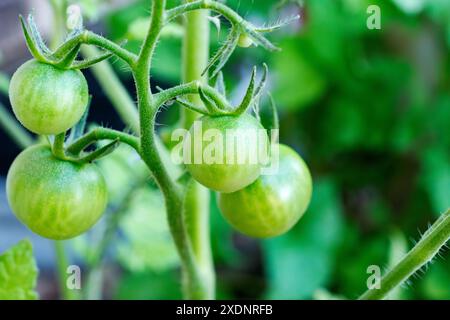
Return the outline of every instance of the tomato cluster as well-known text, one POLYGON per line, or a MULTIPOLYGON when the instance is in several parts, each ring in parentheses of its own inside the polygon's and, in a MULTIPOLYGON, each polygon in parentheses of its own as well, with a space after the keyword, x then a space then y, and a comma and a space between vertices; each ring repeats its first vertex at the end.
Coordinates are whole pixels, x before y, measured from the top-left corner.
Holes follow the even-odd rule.
MULTIPOLYGON (((86 231, 96 223, 103 213, 107 204, 107 188, 103 176, 95 164, 70 161, 56 157, 48 145, 39 144, 25 149, 14 161, 7 175, 7 197, 11 208, 19 220, 36 233, 47 238, 60 240, 72 238, 86 231)), ((64 70, 32 59, 21 66, 13 75, 10 86, 10 98, 14 113, 18 119, 26 128, 35 133, 45 135, 57 135, 69 129, 79 121, 86 109, 88 102, 88 89, 86 80, 79 70, 64 70)))
MULTIPOLYGON (((312 193, 312 179, 308 168, 300 156, 293 150, 287 146, 279 144, 273 144, 271 150, 269 163, 277 162, 276 171, 265 174, 261 174, 262 165, 243 162, 239 164, 215 163, 191 163, 187 165, 187 169, 196 180, 205 186, 218 192, 218 203, 224 217, 235 229, 244 234, 252 237, 265 238, 277 236, 286 232, 296 224, 308 207, 312 193)), ((203 126, 203 130, 216 129, 225 136, 224 146, 228 140, 224 132, 228 129, 257 130, 262 128, 261 124, 253 117, 247 114, 239 116, 202 117, 199 121, 203 126)), ((238 151, 247 153, 247 148, 258 143, 256 140, 250 139, 245 141, 243 150, 238 151)), ((194 154, 204 153, 207 145, 198 150, 193 150, 194 154)), ((231 151, 224 147, 223 158, 227 157, 231 151)), ((190 130, 190 135, 198 139, 202 138, 195 135, 193 126, 190 130)), ((247 159, 245 154, 243 159, 247 159)))
MULTIPOLYGON (((185 166, 193 178, 205 186, 219 193, 218 202, 224 217, 235 229, 249 236, 263 238, 276 236, 286 232, 302 217, 310 202, 312 190, 312 180, 307 166, 296 152, 284 145, 270 144, 266 130, 257 119, 246 113, 202 117, 194 123, 189 132, 193 142, 190 147, 191 160, 185 166), (215 148, 194 142, 204 141, 204 134, 209 136, 209 140, 219 139, 220 143, 215 148), (262 174, 263 167, 275 162, 277 170, 269 174, 262 174), (213 161, 204 158, 205 154, 212 157, 213 161), (199 132, 195 125, 202 127, 199 132), (266 164, 261 158, 267 158, 266 164)), ((104 179, 95 164, 70 161, 54 155, 50 147, 46 145, 37 145, 24 150, 12 164, 7 177, 7 195, 11 208, 18 218, 32 230, 42 236, 53 239, 67 239, 77 236, 92 227, 104 212, 107 202, 107 192, 104 179)), ((84 77, 79 70, 65 70, 31 59, 20 67, 13 76, 10 87, 10 98, 15 115, 26 128, 38 134, 55 135, 65 132, 77 123, 85 112, 88 101, 88 87, 84 77)))
POLYGON ((286 145, 279 145, 279 166, 274 174, 261 175, 255 182, 243 189, 232 193, 222 193, 218 195, 219 206, 226 220, 239 231, 249 236, 261 238, 274 237, 286 232, 296 224, 308 207, 312 193, 312 180, 307 166, 298 154, 286 145))

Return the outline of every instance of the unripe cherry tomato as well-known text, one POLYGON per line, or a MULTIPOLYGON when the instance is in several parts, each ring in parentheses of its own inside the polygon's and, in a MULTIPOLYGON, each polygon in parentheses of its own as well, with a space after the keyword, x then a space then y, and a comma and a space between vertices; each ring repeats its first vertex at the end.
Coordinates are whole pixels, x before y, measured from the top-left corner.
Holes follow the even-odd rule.
POLYGON ((33 60, 29 60, 21 66, 17 70, 12 77, 9 92, 10 99, 13 111, 18 120, 29 130, 37 134, 49 135, 61 133, 71 128, 79 121, 86 109, 88 102, 88 86, 86 80, 83 75, 79 70, 66 70, 60 69, 52 65, 33 60))
POLYGON ((279 168, 275 175, 261 175, 254 183, 243 189, 233 193, 219 194, 218 199, 219 206, 224 217, 233 227, 242 233, 251 237, 266 238, 281 235, 293 227, 303 215, 309 204, 312 193, 312 181, 310 173, 305 163, 295 151, 284 145, 279 145, 279 168))
POLYGON ((99 220, 107 205, 107 188, 103 176, 95 164, 80 164, 61 160, 54 157, 49 147, 45 145, 36 145, 26 149, 15 159, 7 175, 7 197, 11 208, 17 218, 34 232, 44 237, 59 240, 72 238, 88 230, 99 220))
POLYGON ((221 192, 234 192, 247 186, 256 180, 260 174, 261 164, 264 160, 264 154, 267 158, 268 144, 268 139, 267 134, 261 124, 253 117, 248 114, 237 116, 205 116, 199 119, 190 129, 191 145, 192 154, 190 160, 191 163, 186 164, 188 170, 194 179, 210 189, 221 192), (216 132, 218 135, 217 139, 222 139, 222 147, 217 151, 222 153, 218 157, 221 160, 214 163, 208 163, 206 157, 209 153, 210 143, 215 143, 218 141, 212 138, 210 142, 203 142, 201 147, 196 148, 196 143, 204 140, 208 136, 207 132, 216 132), (195 163, 195 156, 201 157, 201 163, 195 163), (201 132, 195 130, 195 126, 201 127, 201 132), (234 134, 236 134, 236 139, 232 139, 234 134))

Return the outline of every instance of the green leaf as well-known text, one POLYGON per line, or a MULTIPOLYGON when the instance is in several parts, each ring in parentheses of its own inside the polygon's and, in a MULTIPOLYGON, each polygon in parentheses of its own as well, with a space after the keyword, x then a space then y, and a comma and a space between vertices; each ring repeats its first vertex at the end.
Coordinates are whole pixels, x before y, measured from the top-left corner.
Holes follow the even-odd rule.
POLYGON ((19 243, 0 255, 0 300, 34 300, 38 299, 38 295, 35 290, 38 272, 38 269, 33 254, 32 245, 29 240, 22 240, 19 243))

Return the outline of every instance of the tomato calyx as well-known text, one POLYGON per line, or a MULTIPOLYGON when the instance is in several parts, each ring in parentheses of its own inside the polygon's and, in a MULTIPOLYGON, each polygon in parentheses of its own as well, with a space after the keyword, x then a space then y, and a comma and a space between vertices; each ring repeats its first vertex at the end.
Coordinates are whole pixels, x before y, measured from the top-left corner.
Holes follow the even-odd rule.
POLYGON ((78 69, 76 70, 87 68, 95 64, 112 57, 113 53, 106 52, 92 59, 84 60, 76 60, 81 46, 81 39, 86 31, 81 27, 76 29, 71 33, 63 44, 59 48, 52 52, 45 44, 35 22, 32 14, 29 14, 26 22, 21 14, 19 18, 24 36, 28 47, 31 53, 36 60, 40 62, 49 64, 64 70, 69 69, 78 69))
POLYGON ((52 152, 53 156, 61 160, 82 164, 91 163, 112 153, 120 144, 119 138, 114 139, 106 145, 100 147, 93 151, 88 153, 78 152, 70 152, 70 144, 66 149, 65 145, 74 142, 82 137, 85 130, 87 118, 90 107, 90 100, 85 112, 79 122, 72 128, 69 136, 66 142, 66 133, 54 136, 53 141, 48 140, 52 147, 52 152))
POLYGON ((240 115, 244 113, 254 104, 258 104, 262 91, 265 86, 267 81, 268 71, 268 66, 264 62, 263 67, 263 73, 260 81, 256 87, 255 82, 257 70, 256 66, 253 69, 252 75, 246 92, 240 104, 234 110, 233 114, 240 115))

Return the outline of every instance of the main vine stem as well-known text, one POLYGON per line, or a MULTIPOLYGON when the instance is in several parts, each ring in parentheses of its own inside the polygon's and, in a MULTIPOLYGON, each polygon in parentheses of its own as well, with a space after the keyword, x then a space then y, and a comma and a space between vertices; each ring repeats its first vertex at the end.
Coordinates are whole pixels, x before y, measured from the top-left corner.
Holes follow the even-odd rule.
POLYGON ((140 146, 139 151, 141 156, 153 175, 164 196, 170 230, 179 254, 182 266, 185 299, 204 299, 209 297, 206 293, 206 283, 203 278, 203 270, 199 266, 196 251, 191 240, 191 232, 188 232, 184 209, 184 202, 185 196, 183 188, 172 179, 158 151, 155 129, 155 118, 159 108, 150 89, 150 72, 152 56, 162 28, 164 24, 164 19, 166 0, 152 1, 151 21, 149 29, 137 59, 131 66, 136 86, 138 102, 140 130, 140 146))
MULTIPOLYGON (((215 275, 211 250, 209 212, 210 195, 209 190, 198 183, 192 180, 188 186, 187 194, 184 205, 187 230, 191 241, 197 265, 200 271, 200 275, 204 290, 198 298, 207 299, 214 299, 215 295, 215 275)), ((207 9, 190 12, 185 15, 185 34, 183 44, 182 62, 183 72, 183 82, 188 83, 194 81, 199 81, 207 85, 207 76, 201 76, 208 63, 209 53, 210 31, 208 18, 209 12, 207 9)), ((182 125, 188 130, 198 116, 196 112, 183 108, 182 112, 182 125)), ((196 105, 201 105, 202 101, 198 95, 191 95, 189 98, 190 102, 196 105)))

